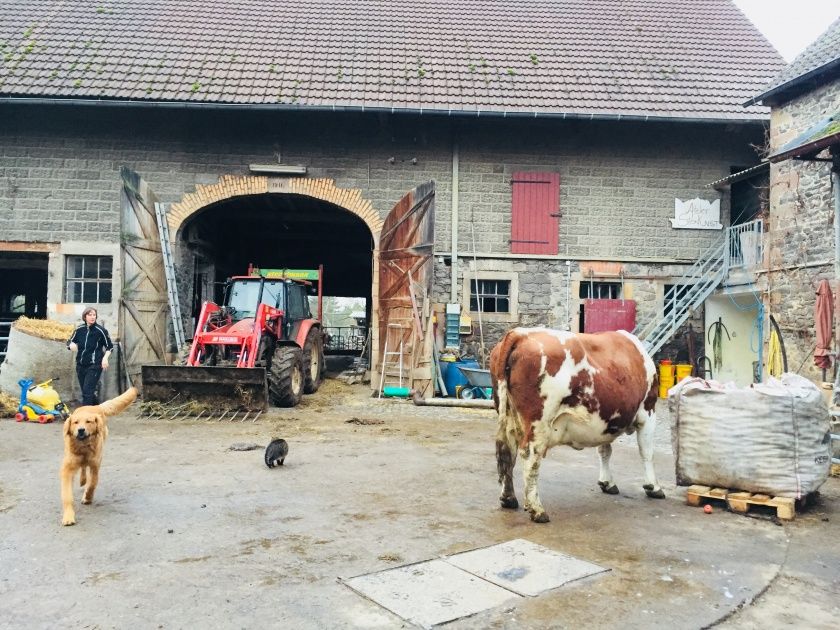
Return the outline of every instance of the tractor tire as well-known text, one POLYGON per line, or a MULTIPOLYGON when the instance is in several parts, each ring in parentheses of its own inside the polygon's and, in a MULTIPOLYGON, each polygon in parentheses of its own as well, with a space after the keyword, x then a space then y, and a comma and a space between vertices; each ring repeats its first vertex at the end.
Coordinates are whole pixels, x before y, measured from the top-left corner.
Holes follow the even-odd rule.
POLYGON ((304 394, 310 394, 315 393, 323 383, 325 363, 323 345, 323 340, 320 329, 316 328, 312 328, 309 332, 303 348, 303 358, 305 382, 304 383, 304 394))
POLYGON ((302 350, 294 346, 277 346, 274 353, 268 373, 269 396, 272 403, 280 407, 294 407, 299 403, 302 397, 304 384, 304 368, 302 350))

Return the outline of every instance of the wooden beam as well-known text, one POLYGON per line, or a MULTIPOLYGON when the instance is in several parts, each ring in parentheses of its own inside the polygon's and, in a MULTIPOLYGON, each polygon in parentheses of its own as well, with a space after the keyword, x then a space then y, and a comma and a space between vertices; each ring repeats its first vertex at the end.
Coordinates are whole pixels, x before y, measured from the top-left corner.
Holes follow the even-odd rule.
POLYGON ((25 252, 48 253, 59 251, 60 243, 29 242, 9 241, 0 241, 0 251, 5 252, 25 252))

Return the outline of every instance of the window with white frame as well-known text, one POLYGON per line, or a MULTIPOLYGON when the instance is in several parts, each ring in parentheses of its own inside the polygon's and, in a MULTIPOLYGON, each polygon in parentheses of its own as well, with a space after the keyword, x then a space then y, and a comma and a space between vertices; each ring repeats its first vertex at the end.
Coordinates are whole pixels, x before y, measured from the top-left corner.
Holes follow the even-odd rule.
POLYGON ((462 280, 460 300, 463 313, 487 322, 517 323, 519 319, 519 274, 515 272, 492 269, 480 270, 476 271, 472 270, 464 274, 462 280))
POLYGON ((67 256, 65 268, 65 302, 70 303, 99 304, 112 302, 112 274, 113 260, 111 256, 67 256))
POLYGON ((486 313, 509 313, 511 309, 510 297, 511 299, 510 280, 486 279, 474 279, 470 281, 470 311, 486 313))

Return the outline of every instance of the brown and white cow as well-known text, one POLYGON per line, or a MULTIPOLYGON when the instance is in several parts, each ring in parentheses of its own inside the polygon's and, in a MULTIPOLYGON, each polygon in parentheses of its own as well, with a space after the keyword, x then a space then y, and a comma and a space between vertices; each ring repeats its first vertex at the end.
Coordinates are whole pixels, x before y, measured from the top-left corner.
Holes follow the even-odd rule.
POLYGON ((654 363, 638 339, 625 331, 582 334, 539 328, 516 328, 508 332, 491 352, 490 369, 499 421, 496 446, 502 507, 516 509, 518 505, 513 486, 512 475, 518 450, 524 459, 525 507, 534 522, 548 522, 549 518, 540 502, 537 485, 540 462, 550 448, 557 445, 567 445, 579 450, 585 447, 597 447, 600 457, 599 487, 607 494, 618 494, 609 469, 612 442, 622 433, 637 433, 638 446, 644 465, 645 482, 643 488, 649 498, 665 498, 656 478, 652 461, 658 379, 654 363))

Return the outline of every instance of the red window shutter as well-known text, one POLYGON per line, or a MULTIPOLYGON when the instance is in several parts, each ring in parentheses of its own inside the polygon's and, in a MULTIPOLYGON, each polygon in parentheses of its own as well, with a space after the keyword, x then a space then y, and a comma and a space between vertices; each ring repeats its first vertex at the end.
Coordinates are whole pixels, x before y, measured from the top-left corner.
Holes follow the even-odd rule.
POLYGON ((543 172, 514 172, 512 181, 511 254, 557 254, 559 250, 559 202, 560 180, 559 173, 543 172))

